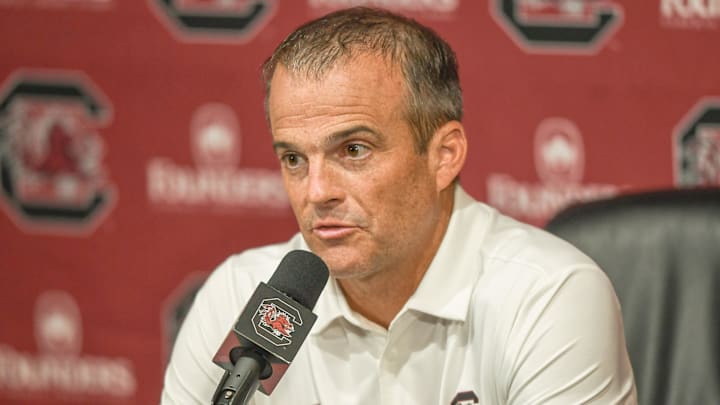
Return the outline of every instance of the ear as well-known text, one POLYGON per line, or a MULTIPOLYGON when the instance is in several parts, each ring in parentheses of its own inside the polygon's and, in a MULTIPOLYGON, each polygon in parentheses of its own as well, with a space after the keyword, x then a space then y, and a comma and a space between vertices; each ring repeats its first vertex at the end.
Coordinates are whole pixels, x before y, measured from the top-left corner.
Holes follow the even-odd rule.
POLYGON ((459 174, 465 162, 467 151, 467 142, 463 125, 458 121, 453 120, 446 123, 437 129, 429 145, 428 153, 430 154, 430 158, 431 164, 436 176, 436 184, 438 192, 450 186, 459 174))

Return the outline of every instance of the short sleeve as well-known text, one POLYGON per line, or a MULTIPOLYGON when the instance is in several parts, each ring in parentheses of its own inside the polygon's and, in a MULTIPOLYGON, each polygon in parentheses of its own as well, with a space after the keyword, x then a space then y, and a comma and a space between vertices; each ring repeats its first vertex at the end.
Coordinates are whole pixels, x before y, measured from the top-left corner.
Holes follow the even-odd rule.
POLYGON ((611 283, 601 270, 589 266, 557 273, 528 289, 518 310, 517 319, 508 342, 508 354, 505 358, 509 378, 507 382, 508 404, 585 404, 590 403, 613 404, 637 404, 632 370, 626 348, 620 308, 611 283))

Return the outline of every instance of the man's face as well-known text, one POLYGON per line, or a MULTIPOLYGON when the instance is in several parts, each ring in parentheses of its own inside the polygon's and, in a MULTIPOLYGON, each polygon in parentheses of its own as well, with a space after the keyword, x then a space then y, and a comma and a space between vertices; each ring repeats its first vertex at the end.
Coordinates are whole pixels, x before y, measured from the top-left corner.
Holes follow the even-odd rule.
POLYGON ((340 63, 319 80, 308 79, 288 72, 282 65, 278 67, 273 77, 268 107, 275 151, 280 160, 285 186, 302 234, 311 249, 327 263, 333 276, 340 278, 356 278, 407 266, 434 252, 431 246, 437 238, 440 209, 439 194, 427 155, 416 154, 412 133, 404 118, 404 86, 400 72, 381 59, 373 56, 357 56, 347 63, 340 63))

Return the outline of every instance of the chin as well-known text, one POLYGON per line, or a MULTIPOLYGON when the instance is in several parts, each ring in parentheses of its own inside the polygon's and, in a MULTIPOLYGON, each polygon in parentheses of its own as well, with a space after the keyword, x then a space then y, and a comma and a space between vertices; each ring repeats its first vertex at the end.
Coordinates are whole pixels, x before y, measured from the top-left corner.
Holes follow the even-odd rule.
POLYGON ((356 246, 349 246, 346 242, 335 245, 330 245, 314 241, 308 244, 313 252, 322 258, 328 267, 331 276, 338 279, 356 278, 361 277, 368 273, 369 264, 368 257, 371 255, 365 250, 360 249, 356 246))
POLYGON ((331 255, 322 255, 321 253, 320 257, 324 260, 328 267, 331 275, 336 278, 345 278, 349 274, 353 273, 353 269, 358 267, 354 265, 345 258, 339 257, 335 257, 331 255))
POLYGON ((355 259, 346 252, 336 252, 322 251, 320 252, 316 252, 325 262, 329 269, 330 274, 333 278, 340 279, 356 278, 361 277, 367 272, 366 265, 363 261, 355 259))
POLYGON ((337 280, 358 280, 366 278, 373 274, 373 272, 364 271, 360 271, 356 269, 349 269, 351 270, 334 271, 330 269, 330 276, 337 280))
POLYGON ((358 260, 354 261, 344 260, 337 262, 331 260, 327 263, 331 277, 339 280, 364 279, 376 273, 367 262, 358 260))

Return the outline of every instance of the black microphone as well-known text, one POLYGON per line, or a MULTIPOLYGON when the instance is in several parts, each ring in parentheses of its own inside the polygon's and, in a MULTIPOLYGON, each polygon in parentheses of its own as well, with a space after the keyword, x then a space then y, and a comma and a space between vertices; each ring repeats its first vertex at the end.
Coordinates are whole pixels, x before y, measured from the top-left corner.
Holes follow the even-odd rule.
POLYGON ((294 358, 317 318, 311 311, 328 280, 329 273, 326 265, 319 256, 307 251, 293 250, 285 256, 267 283, 260 283, 238 318, 234 326, 214 356, 213 362, 223 368, 225 372, 213 396, 212 405, 226 404, 231 405, 247 403, 257 389, 269 396, 294 358))

